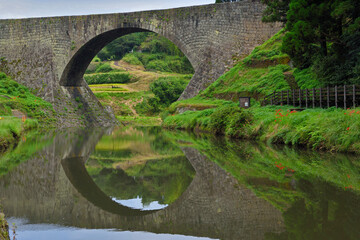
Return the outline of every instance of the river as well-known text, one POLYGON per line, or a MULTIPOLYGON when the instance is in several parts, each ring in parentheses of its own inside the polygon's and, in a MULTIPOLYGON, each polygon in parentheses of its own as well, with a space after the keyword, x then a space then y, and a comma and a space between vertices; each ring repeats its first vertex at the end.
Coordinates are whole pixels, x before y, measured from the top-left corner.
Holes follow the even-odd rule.
POLYGON ((0 203, 11 228, 15 228, 16 240, 37 239, 180 239, 360 239, 360 162, 355 155, 325 153, 283 146, 274 146, 182 132, 167 131, 160 128, 130 127, 115 129, 99 129, 91 131, 79 129, 43 134, 33 134, 22 140, 16 148, 0 157, 0 203))

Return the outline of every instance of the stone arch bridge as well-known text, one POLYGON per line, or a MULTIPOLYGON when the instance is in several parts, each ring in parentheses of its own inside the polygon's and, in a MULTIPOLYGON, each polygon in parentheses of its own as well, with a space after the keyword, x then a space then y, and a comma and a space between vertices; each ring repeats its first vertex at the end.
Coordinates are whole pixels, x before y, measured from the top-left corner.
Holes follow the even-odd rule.
POLYGON ((227 67, 231 67, 234 59, 247 55, 256 46, 260 44, 277 32, 280 28, 280 24, 266 24, 261 22, 261 17, 264 7, 259 0, 245 0, 238 2, 206 5, 165 10, 93 15, 0 20, 0 71, 4 71, 10 75, 17 81, 32 89, 38 96, 53 103, 56 111, 60 113, 66 111, 69 117, 62 120, 64 125, 77 124, 84 122, 100 125, 110 124, 114 119, 110 112, 105 110, 94 96, 83 79, 83 75, 87 67, 95 55, 107 44, 119 37, 136 32, 149 31, 157 33, 167 38, 177 45, 190 61, 195 70, 195 74, 180 99, 190 98, 194 96, 224 73, 227 67), (81 102, 81 109, 77 106, 81 102))

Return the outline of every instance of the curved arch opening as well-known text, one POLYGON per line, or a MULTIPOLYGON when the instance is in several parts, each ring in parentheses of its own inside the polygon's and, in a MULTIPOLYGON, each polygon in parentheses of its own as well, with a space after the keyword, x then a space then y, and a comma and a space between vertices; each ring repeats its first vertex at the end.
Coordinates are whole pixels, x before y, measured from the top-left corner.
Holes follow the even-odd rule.
POLYGON ((163 209, 171 205, 180 198, 190 185, 195 175, 195 170, 191 164, 178 146, 173 144, 161 131, 147 129, 139 129, 131 128, 127 130, 118 129, 112 132, 111 135, 104 135, 97 145, 85 164, 85 168, 89 175, 97 186, 105 194, 120 205, 141 211, 151 211, 163 209))
MULTIPOLYGON (((76 52, 67 65, 60 80, 60 86, 70 87, 70 92, 77 89, 72 87, 85 87, 87 91, 91 90, 103 106, 105 106, 109 113, 115 116, 127 116, 131 117, 138 116, 155 116, 159 119, 159 113, 179 98, 189 83, 194 73, 193 65, 180 48, 170 40, 154 32, 135 27, 117 29, 100 34, 86 43, 76 52)), ((76 92, 74 99, 78 98, 86 104, 86 97, 79 96, 76 92)))

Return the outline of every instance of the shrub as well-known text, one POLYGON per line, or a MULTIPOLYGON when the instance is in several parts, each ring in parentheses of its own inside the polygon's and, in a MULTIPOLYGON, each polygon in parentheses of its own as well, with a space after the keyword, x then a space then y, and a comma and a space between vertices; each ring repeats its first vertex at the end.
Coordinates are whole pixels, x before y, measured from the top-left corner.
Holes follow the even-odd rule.
POLYGON ((130 74, 126 73, 110 72, 112 73, 104 73, 94 74, 88 75, 90 74, 85 74, 84 77, 85 81, 89 84, 96 84, 115 83, 128 83, 131 79, 131 78, 130 74))
POLYGON ((133 54, 129 53, 131 54, 127 54, 121 59, 124 61, 130 64, 134 65, 138 65, 142 66, 143 65, 141 61, 133 54))
POLYGON ((184 90, 188 83, 188 81, 180 78, 173 78, 170 77, 166 78, 160 78, 151 84, 150 87, 151 90, 159 100, 162 105, 167 106, 176 101, 184 90))
POLYGON ((113 70, 110 65, 109 63, 102 63, 104 64, 99 64, 96 68, 95 72, 98 73, 104 73, 111 72, 113 70))

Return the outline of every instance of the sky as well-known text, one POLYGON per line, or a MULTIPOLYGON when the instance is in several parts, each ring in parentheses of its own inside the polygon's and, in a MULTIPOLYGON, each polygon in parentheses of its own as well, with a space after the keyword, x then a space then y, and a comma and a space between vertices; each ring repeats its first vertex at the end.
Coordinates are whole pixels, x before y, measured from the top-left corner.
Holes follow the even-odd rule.
POLYGON ((28 18, 33 17, 61 16, 76 15, 84 15, 106 13, 111 13, 130 12, 146 10, 164 9, 188 6, 210 4, 214 3, 216 0, 0 0, 0 19, 28 18))

